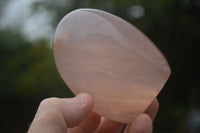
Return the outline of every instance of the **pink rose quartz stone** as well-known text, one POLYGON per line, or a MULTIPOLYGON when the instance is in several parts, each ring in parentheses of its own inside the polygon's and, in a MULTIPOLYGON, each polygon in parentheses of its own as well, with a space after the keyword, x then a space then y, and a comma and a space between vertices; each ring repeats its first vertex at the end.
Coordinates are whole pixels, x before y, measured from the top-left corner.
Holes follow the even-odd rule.
POLYGON ((94 110, 99 114, 111 120, 123 123, 129 123, 139 114, 143 113, 160 92, 170 75, 170 68, 166 59, 157 47, 140 31, 135 27, 122 19, 109 13, 103 11, 92 9, 78 9, 67 14, 60 22, 56 30, 54 41, 54 55, 56 64, 59 72, 64 81, 75 94, 78 94, 83 92, 88 93, 93 97, 94 103, 94 110))

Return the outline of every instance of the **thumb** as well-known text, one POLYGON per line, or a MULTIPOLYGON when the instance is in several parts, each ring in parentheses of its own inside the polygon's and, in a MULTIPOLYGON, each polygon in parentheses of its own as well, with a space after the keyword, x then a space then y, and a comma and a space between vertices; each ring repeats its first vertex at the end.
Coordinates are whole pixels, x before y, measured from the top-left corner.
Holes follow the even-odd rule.
POLYGON ((40 104, 37 112, 28 132, 29 133, 53 133, 57 132, 62 133, 66 133, 68 127, 70 128, 79 125, 84 118, 91 112, 93 106, 93 102, 91 96, 87 94, 83 93, 84 94, 80 94, 74 98, 68 98, 70 99, 62 98, 64 99, 58 98, 50 98, 43 100, 40 104))

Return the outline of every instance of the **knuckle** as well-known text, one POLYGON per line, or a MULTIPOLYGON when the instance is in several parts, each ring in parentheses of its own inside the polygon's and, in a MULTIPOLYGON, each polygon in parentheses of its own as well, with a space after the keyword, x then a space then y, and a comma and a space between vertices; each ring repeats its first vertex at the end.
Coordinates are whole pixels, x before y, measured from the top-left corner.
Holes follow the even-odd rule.
POLYGON ((48 106, 51 106, 56 104, 58 100, 58 98, 54 97, 50 98, 47 98, 41 101, 40 106, 46 106, 44 107, 48 106))
POLYGON ((51 97, 53 98, 49 98, 42 100, 40 104, 37 112, 34 119, 37 121, 41 122, 46 121, 55 121, 60 117, 59 108, 58 101, 59 103, 59 98, 51 97))

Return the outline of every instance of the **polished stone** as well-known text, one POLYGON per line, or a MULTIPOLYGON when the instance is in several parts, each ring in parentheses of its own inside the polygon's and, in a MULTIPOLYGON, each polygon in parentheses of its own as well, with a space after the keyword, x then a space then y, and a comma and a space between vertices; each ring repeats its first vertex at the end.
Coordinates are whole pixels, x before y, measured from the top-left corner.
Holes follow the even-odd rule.
POLYGON ((59 72, 64 81, 72 91, 76 94, 83 92, 89 93, 94 98, 94 110, 101 115, 107 118, 118 122, 127 123, 131 122, 137 115, 145 111, 145 110, 155 98, 163 87, 170 74, 170 68, 166 59, 157 47, 140 31, 135 27, 118 17, 103 11, 91 9, 78 9, 67 14, 61 21, 56 30, 54 41, 54 55, 56 64, 59 72))

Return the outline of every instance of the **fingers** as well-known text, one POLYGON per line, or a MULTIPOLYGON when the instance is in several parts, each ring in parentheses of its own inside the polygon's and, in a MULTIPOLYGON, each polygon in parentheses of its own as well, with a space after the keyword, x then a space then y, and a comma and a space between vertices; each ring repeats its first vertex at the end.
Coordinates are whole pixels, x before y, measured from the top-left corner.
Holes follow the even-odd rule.
POLYGON ((29 133, 53 133, 57 132, 62 133, 66 133, 68 127, 73 127, 79 125, 84 118, 91 112, 93 105, 92 97, 87 94, 81 94, 77 96, 77 97, 69 99, 50 98, 43 101, 41 103, 36 114, 34 119, 28 132, 29 133))
POLYGON ((124 132, 125 133, 152 133, 153 128, 152 123, 153 119, 154 120, 157 113, 158 112, 159 104, 157 99, 155 99, 149 106, 144 113, 146 114, 142 114, 135 118, 133 122, 127 126, 124 132))
POLYGON ((152 121, 149 115, 145 114, 140 114, 142 115, 137 116, 131 124, 127 126, 124 132, 125 133, 152 133, 153 128, 152 123, 152 121))
POLYGON ((124 124, 112 121, 105 118, 104 117, 101 121, 101 122, 96 132, 94 133, 120 133, 124 125, 124 124))
POLYGON ((143 112, 147 114, 151 117, 152 121, 154 120, 156 115, 158 111, 159 105, 159 103, 157 99, 154 99, 154 100, 146 110, 147 111, 143 112))
POLYGON ((88 115, 91 111, 93 106, 93 101, 90 95, 83 93, 72 99, 72 101, 69 101, 65 99, 62 100, 64 101, 60 103, 63 104, 60 106, 61 108, 62 113, 66 123, 69 128, 79 125, 88 115), (68 107, 67 105, 68 103, 68 107))
POLYGON ((100 121, 100 117, 97 113, 93 112, 91 112, 84 121, 83 120, 79 126, 74 128, 71 128, 67 131, 70 133, 92 133, 96 130, 99 125, 100 121))

